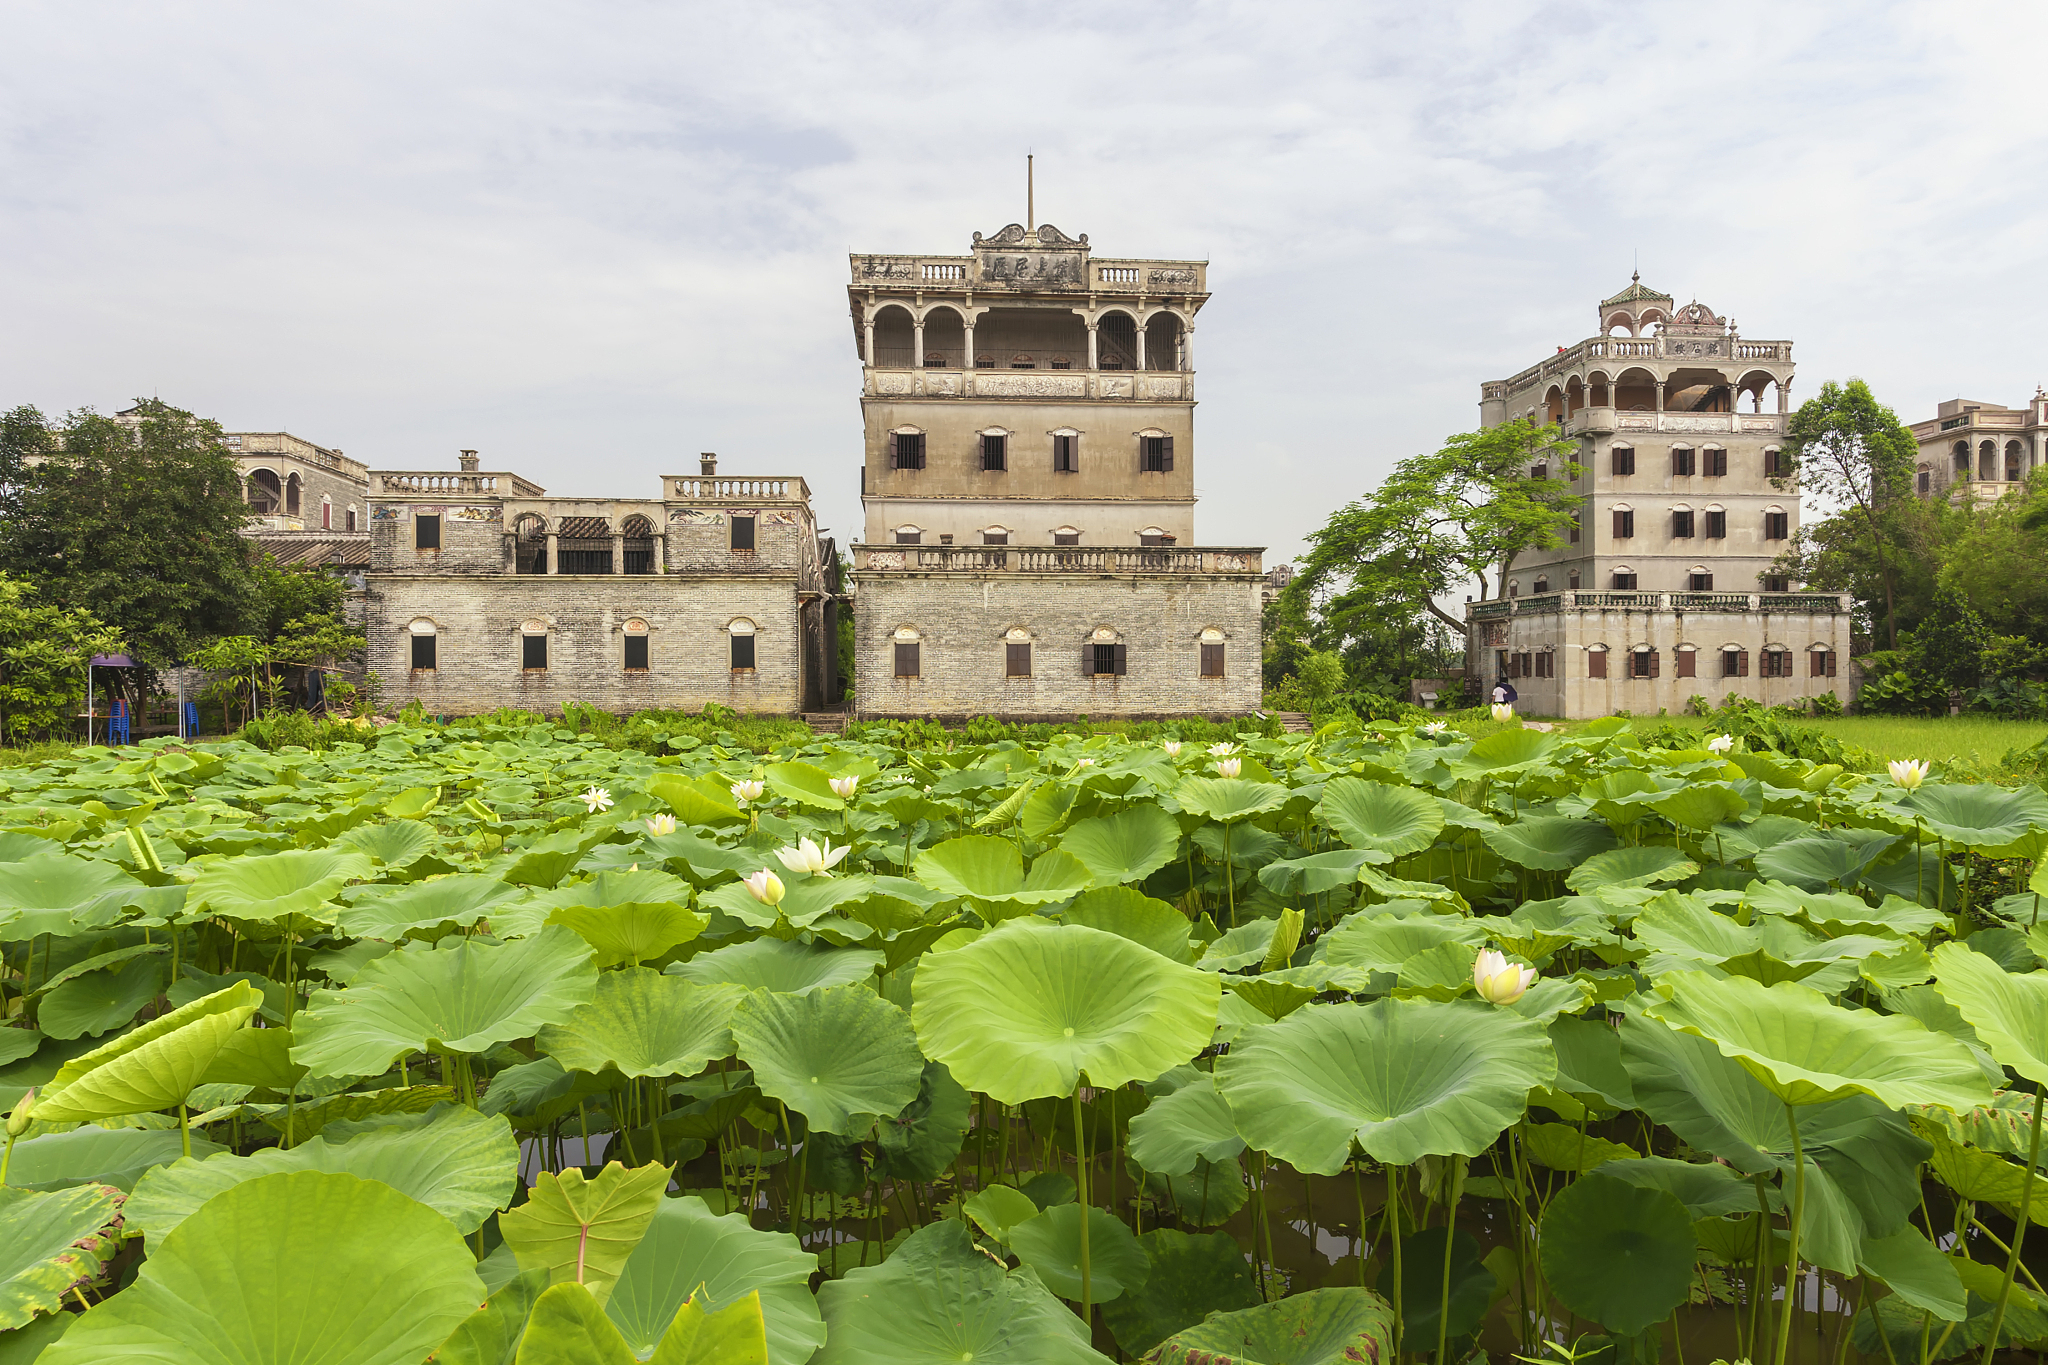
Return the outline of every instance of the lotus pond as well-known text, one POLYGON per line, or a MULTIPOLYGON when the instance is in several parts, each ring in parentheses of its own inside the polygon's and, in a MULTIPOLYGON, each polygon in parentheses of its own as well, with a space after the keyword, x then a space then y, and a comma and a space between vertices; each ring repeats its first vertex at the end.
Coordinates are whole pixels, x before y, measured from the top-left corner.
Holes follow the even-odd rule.
POLYGON ((397 726, 321 753, 226 743, 91 749, 0 773, 0 1110, 0 1364, 507 1365, 654 1360, 669 1365, 1051 1365, 1117 1359, 1257 1365, 1409 1360, 1926 1362, 2048 1342, 2039 1119, 2048 1070, 2048 928, 2039 924, 2048 799, 2041 791, 1845 772, 1760 753, 1646 749, 1621 719, 1560 734, 1366 726, 1187 745, 1112 736, 945 746, 879 729, 765 753, 687 738, 666 756, 614 751, 549 722, 397 726))

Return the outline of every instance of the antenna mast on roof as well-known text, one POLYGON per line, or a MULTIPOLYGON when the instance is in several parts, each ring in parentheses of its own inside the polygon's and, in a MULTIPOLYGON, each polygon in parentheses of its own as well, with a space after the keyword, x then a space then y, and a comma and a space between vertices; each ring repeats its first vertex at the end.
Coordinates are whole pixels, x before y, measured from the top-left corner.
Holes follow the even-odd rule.
POLYGON ((1033 163, 1034 159, 1033 154, 1027 153, 1027 231, 1035 231, 1035 192, 1033 163))

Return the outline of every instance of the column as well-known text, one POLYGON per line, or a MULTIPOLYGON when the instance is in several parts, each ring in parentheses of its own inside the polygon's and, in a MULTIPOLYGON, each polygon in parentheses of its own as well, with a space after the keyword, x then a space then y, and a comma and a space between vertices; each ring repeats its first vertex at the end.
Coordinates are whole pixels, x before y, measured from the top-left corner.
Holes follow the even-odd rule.
POLYGON ((974 315, 970 312, 964 317, 963 328, 963 344, 966 352, 963 357, 961 389, 963 396, 971 396, 975 391, 976 344, 975 338, 974 315))
POLYGON ((1098 323, 1093 319, 1087 319, 1088 349, 1087 366, 1091 373, 1099 369, 1098 343, 1098 323))
POLYGON ((665 574, 665 558, 666 524, 655 527, 655 534, 652 540, 653 572, 657 577, 665 574))
POLYGON ((1783 415, 1789 413, 1789 380, 1780 379, 1777 384, 1778 408, 1779 415, 1783 415))
POLYGON ((1141 372, 1147 368, 1146 350, 1146 327, 1141 321, 1136 330, 1135 368, 1141 372))
POLYGON ((863 325, 864 331, 864 363, 871 368, 875 363, 874 336, 874 325, 872 320, 866 320, 863 325))
POLYGON ((1182 343, 1182 369, 1187 372, 1191 372, 1195 369, 1192 352, 1192 335, 1194 328, 1191 323, 1183 326, 1182 343))
POLYGON ((546 536, 546 557, 545 572, 549 575, 555 575, 559 573, 558 543, 559 539, 558 533, 550 531, 546 536))
POLYGON ((923 368, 924 354, 923 326, 921 317, 913 321, 913 345, 912 368, 923 368))
POLYGON ((1656 397, 1656 412, 1662 414, 1665 410, 1666 388, 1666 381, 1658 380, 1655 385, 1656 397))
POLYGON ((615 576, 620 576, 624 575, 623 546, 623 535, 615 531, 610 537, 611 574, 615 576))

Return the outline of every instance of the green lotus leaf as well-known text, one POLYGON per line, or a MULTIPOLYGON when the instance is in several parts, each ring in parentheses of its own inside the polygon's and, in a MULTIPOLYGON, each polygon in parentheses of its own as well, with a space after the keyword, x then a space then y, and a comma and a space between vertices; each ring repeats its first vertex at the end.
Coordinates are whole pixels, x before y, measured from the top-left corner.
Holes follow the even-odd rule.
POLYGON ((1246 1148, 1228 1105, 1208 1074, 1197 1073, 1201 1078, 1155 1101, 1130 1120, 1128 1146, 1129 1156, 1148 1172, 1166 1175, 1185 1175, 1193 1171, 1201 1159, 1217 1163, 1234 1157, 1246 1148))
POLYGON ((1350 967, 1375 971, 1398 972, 1409 959, 1447 943, 1476 947, 1486 941, 1486 923, 1461 917, 1428 914, 1386 915, 1362 911, 1345 917, 1337 926, 1319 939, 1313 954, 1315 961, 1333 967, 1350 967))
MULTIPOLYGON (((1444 1313, 1444 1285, 1447 1250, 1445 1227, 1426 1228, 1402 1238, 1398 1260, 1403 1268, 1399 1290, 1402 1309, 1402 1339, 1405 1347, 1434 1345, 1444 1313)), ((1471 1234, 1461 1229, 1448 1242, 1449 1277, 1448 1334, 1452 1340, 1471 1332, 1483 1317, 1499 1281, 1483 1260, 1478 1244, 1471 1234)), ((1392 1247, 1376 1284, 1381 1294, 1391 1296, 1396 1292, 1392 1247)))
POLYGON ((1127 1356, 1142 1357, 1170 1335, 1202 1323, 1211 1312, 1227 1313, 1256 1306, 1261 1301, 1244 1254, 1234 1239, 1225 1233, 1191 1234, 1161 1227, 1136 1238, 1150 1267, 1142 1285, 1130 1289, 1103 1309, 1103 1318, 1127 1356))
POLYGON ((1086 886, 1090 875, 1079 861, 1056 850, 1037 860, 1062 874, 1033 886, 1026 878, 1016 843, 992 836, 968 835, 952 839, 917 854, 914 866, 917 878, 926 886, 946 894, 987 902, 1006 902, 1027 906, 1067 899, 1086 886))
POLYGON ((45 1035, 32 1028, 0 1026, 0 1067, 7 1067, 20 1060, 34 1055, 41 1046, 45 1035))
POLYGON ((745 990, 732 984, 705 984, 640 968, 601 974, 592 999, 576 1008, 563 1023, 543 1026, 536 1037, 536 1046, 568 1069, 594 1073, 610 1068, 627 1077, 696 1075, 714 1060, 733 1054, 731 1018, 745 990))
POLYGON ((1342 1004, 1307 1007, 1266 1028, 1243 1034, 1216 1064, 1216 1081, 1247 1144, 1310 1174, 1337 1175, 1351 1155, 1353 1143, 1377 1161, 1406 1165, 1426 1155, 1478 1155, 1522 1115, 1529 1090, 1555 1078, 1555 1057, 1543 1026, 1504 1010, 1480 1003, 1385 999, 1366 1005, 1342 1004))
POLYGON ((683 962, 671 964, 665 972, 704 985, 728 983, 745 988, 801 995, 821 988, 870 981, 886 959, 882 952, 865 948, 835 948, 822 942, 804 943, 764 937, 701 953, 683 962))
POLYGON ((1588 893, 1600 888, 1644 887, 1683 880, 1699 872, 1698 863, 1686 858, 1678 849, 1657 845, 1641 845, 1614 849, 1586 860, 1567 876, 1566 885, 1577 892, 1588 893))
POLYGON ((877 1147, 874 1169, 879 1179, 906 1180, 921 1183, 933 1181, 958 1157, 969 1129, 970 1097, 941 1063, 926 1063, 917 1096, 896 1115, 882 1117, 877 1125, 877 1147))
POLYGON ((760 1090, 804 1115, 812 1129, 845 1136, 858 1136, 875 1116, 896 1114, 917 1097, 924 1064, 911 1023, 901 1009, 862 986, 839 986, 799 995, 752 992, 736 1007, 731 1026, 739 1057, 751 1067, 760 1090))
POLYGON ((1436 800, 1425 792, 1347 777, 1332 778, 1325 787, 1317 811, 1318 817, 1354 848, 1397 856, 1430 848, 1444 826, 1444 815, 1436 800))
POLYGON ((380 1075, 406 1054, 432 1049, 469 1054, 531 1035, 546 1024, 566 1022, 575 1009, 592 998, 598 976, 590 949, 571 929, 548 925, 533 937, 494 946, 467 939, 451 948, 397 952, 375 960, 346 990, 319 990, 295 1021, 292 1060, 320 1075, 380 1075))
POLYGON ((68 1288, 78 1281, 95 1279, 118 1246, 117 1234, 110 1226, 120 1218, 120 1192, 102 1185, 82 1185, 57 1191, 37 1192, 12 1186, 0 1187, 0 1331, 19 1328, 39 1313, 60 1312, 68 1288))
POLYGON ((1261 886, 1281 897, 1312 896, 1350 885, 1357 880, 1359 870, 1369 862, 1391 862, 1390 856, 1376 850, 1342 849, 1295 858, 1274 861, 1258 868, 1258 879, 1261 886))
POLYGON ((963 1210, 986 1234, 1000 1242, 1006 1242, 1012 1228, 1039 1215, 1041 1207, 1027 1195, 1010 1186, 993 1185, 964 1200, 963 1210))
POLYGON ((1468 766, 1482 772, 1522 768, 1542 761, 1556 749, 1560 738, 1553 733, 1518 727, 1514 729, 1500 731, 1473 744, 1465 761, 1468 766))
POLYGON ((33 995, 46 995, 65 983, 88 974, 112 968, 140 956, 163 956, 169 953, 171 945, 161 942, 147 942, 101 952, 75 962, 45 978, 39 975, 33 995))
POLYGON ((1195 947, 1190 938, 1191 927, 1185 915, 1168 903, 1148 896, 1131 887, 1101 887, 1082 893, 1062 915, 1063 922, 1112 933, 1149 948, 1178 963, 1191 964, 1195 947))
POLYGON ((1716 783, 1693 783, 1648 803, 1655 810, 1677 825, 1696 830, 1708 830, 1725 821, 1737 819, 1748 810, 1748 803, 1732 787, 1716 783))
POLYGON ((166 1109, 184 1102, 234 1033, 245 1025, 261 1003, 261 993, 246 983, 241 982, 185 1005, 62 1064, 36 1103, 36 1117, 45 1122, 79 1121, 166 1109))
POLYGON ((767 780, 777 794, 804 805, 825 810, 842 810, 848 804, 831 790, 829 774, 811 764, 800 762, 786 762, 769 765, 766 771, 767 780))
POLYGON ((1811 891, 1821 891, 1831 885, 1849 887, 1856 884, 1862 872, 1896 841, 1895 836, 1865 830, 1858 833, 1877 833, 1877 838, 1854 843, 1826 836, 1791 839, 1757 853, 1754 860, 1758 872, 1767 878, 1811 891))
POLYGON ((1664 1190, 1678 1199, 1693 1220, 1750 1213, 1758 1210, 1755 1188, 1728 1166, 1709 1162, 1689 1162, 1655 1156, 1608 1161, 1599 1167, 1600 1175, 1640 1187, 1664 1190))
POLYGON ((360 825, 345 832, 330 844, 329 848, 351 850, 365 854, 387 867, 403 867, 417 861, 434 848, 436 842, 433 828, 411 819, 398 819, 382 823, 360 825))
POLYGON ((1689 1296, 1698 1244, 1686 1206, 1674 1194, 1593 1173, 1571 1183, 1546 1206, 1541 1225, 1541 1266, 1553 1292, 1568 1309, 1619 1334, 1633 1335, 1666 1318, 1689 1296))
POLYGON ((1524 1123, 1517 1131, 1529 1160, 1552 1169, 1582 1172, 1591 1170, 1610 1162, 1638 1157, 1638 1153, 1628 1146, 1592 1135, 1570 1125, 1524 1123))
POLYGON ((1097 884, 1106 886, 1140 881, 1172 860, 1179 849, 1181 829, 1171 816, 1154 803, 1132 807, 1113 815, 1080 820, 1069 829, 1059 846, 1079 860, 1097 884))
POLYGON ((882 1265, 855 1268, 821 1286, 817 1295, 827 1328, 827 1341, 811 1365, 957 1365, 964 1359, 979 1365, 1101 1365, 1102 1357, 1090 1348, 1087 1328, 1026 1269, 1009 1271, 975 1248, 967 1229, 956 1220, 942 1220, 914 1232, 882 1265))
POLYGON ((1531 817, 1512 824, 1491 827, 1481 831, 1481 839, 1500 857, 1519 866, 1544 870, 1560 870, 1578 865, 1593 856, 1616 847, 1613 831, 1604 823, 1559 817, 1531 817))
POLYGON ((143 885, 113 862, 70 856, 51 844, 48 850, 13 862, 0 862, 0 940, 21 940, 48 933, 68 934, 114 921, 124 899, 143 890, 143 885))
POLYGON ((1267 957, 1278 928, 1278 920, 1266 918, 1236 925, 1205 946, 1196 964, 1200 970, 1207 972, 1225 972, 1260 963, 1267 957))
POLYGON ((1593 946, 1618 942, 1613 926, 1614 913, 1594 898, 1576 896, 1524 903, 1505 916, 1490 918, 1484 926, 1503 949, 1533 962, 1570 945, 1593 946))
POLYGON ((662 1204, 672 1167, 654 1164, 629 1169, 612 1160, 592 1179, 575 1167, 558 1174, 541 1171, 526 1202, 499 1215, 499 1227, 521 1270, 546 1269, 552 1286, 574 1281, 589 1289, 601 1305, 605 1302, 662 1204))
POLYGON ((2048 827, 2048 810, 2040 793, 2011 790, 1993 785, 1960 785, 1938 784, 1925 786, 1911 793, 1900 803, 1921 819, 1927 832, 1949 844, 1986 852, 2012 844, 2036 830, 2048 827))
POLYGON ((1146 1189, 1161 1208, 1172 1210, 1186 1226, 1215 1227, 1226 1222, 1249 1202, 1250 1191, 1241 1160, 1235 1157, 1214 1163, 1198 1158, 1194 1171, 1178 1176, 1146 1172, 1130 1163, 1133 1177, 1142 1175, 1146 1189))
POLYGON ((250 922, 268 922, 294 915, 331 922, 337 911, 328 905, 351 879, 370 877, 374 867, 367 853, 324 850, 300 850, 235 858, 203 867, 189 887, 187 911, 202 911, 250 922))
MULTIPOLYGON (((181 1134, 174 1129, 104 1128, 88 1124, 74 1130, 21 1140, 15 1144, 8 1166, 8 1185, 15 1188, 48 1191, 92 1184, 129 1191, 146 1171, 178 1160, 182 1153, 181 1134)), ((190 1139, 196 1155, 210 1155, 223 1149, 195 1132, 190 1139)))
POLYGON ((657 957, 701 934, 710 922, 707 917, 676 904, 633 904, 610 906, 576 905, 554 909, 544 922, 564 926, 578 934, 594 951, 600 969, 657 957))
POLYGON ((264 1148, 246 1157, 229 1153, 177 1161, 151 1171, 142 1178, 124 1211, 130 1225, 145 1234, 152 1250, 210 1199, 241 1184, 275 1173, 306 1170, 348 1174, 384 1183, 442 1214, 463 1234, 474 1233, 493 1212, 510 1201, 518 1182, 519 1151, 506 1120, 445 1103, 424 1114, 395 1116, 370 1123, 336 1123, 319 1135, 290 1148, 264 1148))
POLYGON ((700 904, 718 909, 755 928, 771 928, 783 921, 798 928, 807 928, 839 906, 867 899, 874 891, 874 879, 864 874, 849 876, 797 876, 775 866, 771 869, 785 883, 786 897, 778 906, 772 908, 756 901, 743 883, 731 880, 701 895, 700 904))
POLYGON ((1624 1067, 1620 1040, 1615 1030, 1602 1023, 1562 1015, 1549 1023, 1548 1030, 1557 1058, 1557 1074, 1552 1087, 1614 1111, 1638 1108, 1628 1070, 1624 1067))
POLYGON ((692 781, 675 774, 665 774, 648 781, 646 788, 649 794, 667 805, 672 813, 684 824, 714 826, 746 822, 747 817, 736 805, 729 786, 713 777, 704 777, 692 781))
POLYGON ((59 1312, 35 1317, 22 1327, 0 1335, 0 1365, 32 1365, 46 1348, 62 1336, 77 1319, 71 1314, 59 1312))
POLYGON ((714 1215, 700 1197, 662 1199, 643 1238, 628 1258, 603 1309, 638 1359, 653 1352, 693 1294, 700 1309, 716 1314, 757 1294, 770 1365, 802 1365, 825 1340, 824 1325, 808 1284, 818 1260, 787 1233, 756 1231, 741 1214, 714 1215))
POLYGON ((1227 824, 1250 818, 1284 805, 1288 798, 1288 790, 1277 785, 1240 778, 1187 777, 1174 790, 1173 799, 1184 811, 1227 824))
POLYGON ((1658 981, 1660 998, 1645 1006, 1644 1013, 1676 1029, 1708 1039, 1790 1105, 1811 1104, 1861 1092, 1892 1108, 1927 1103, 1964 1111, 1989 1100, 1990 1091, 1964 1045, 1910 1019, 1837 1006, 1824 995, 1791 981, 1768 987, 1744 977, 1715 978, 1700 972, 1675 972, 1658 981))
POLYGON ((50 1037, 64 1039, 100 1035, 131 1022, 138 1011, 158 997, 168 965, 156 955, 133 957, 107 970, 89 972, 61 983, 44 998, 36 1015, 42 1031, 50 1037))
POLYGON ((2011 973, 1964 945, 1950 942, 1935 949, 1936 990, 1962 1015, 1998 1062, 2039 1085, 2048 1084, 2048 972, 2011 973))
POLYGON ((573 1280, 556 1283, 542 1290, 531 1304, 516 1342, 516 1361, 521 1365, 632 1365, 637 1358, 616 1327, 608 1320, 601 1304, 586 1286, 573 1280))
POLYGON ((1181 966, 1120 936, 1076 925, 1044 926, 1014 920, 953 951, 927 955, 919 961, 914 979, 912 1020, 925 1055, 946 1064, 959 1083, 1006 1104, 1071 1094, 1084 1074, 1092 1087, 1115 1088, 1133 1081, 1149 1081, 1198 1054, 1212 1037, 1222 988, 1213 974, 1181 966))
POLYGON ((1884 1282, 1896 1297, 1944 1322, 1962 1322, 1967 1312, 1967 1294, 1953 1260, 1934 1247, 1918 1229, 1909 1227, 1889 1237, 1866 1240, 1859 1255, 1859 1268, 1884 1282))
POLYGON ((39 1365, 107 1365, 111 1362, 262 1361, 269 1365, 416 1365, 478 1307, 484 1297, 472 1254, 447 1219, 384 1184, 343 1174, 301 1171, 270 1175, 241 1184, 208 1202, 145 1260, 134 1284, 97 1304, 40 1358, 39 1365))
MULTIPOLYGON (((1390 1306, 1377 1295, 1361 1288, 1329 1288, 1312 1290, 1258 1306, 1216 1314, 1167 1338, 1146 1358, 1150 1365, 1345 1365, 1359 1361, 1377 1362, 1392 1359, 1393 1315, 1390 1306)), ((1411 1316, 1408 1330, 1416 1330, 1411 1316)))
POLYGON ((1104 1210, 1072 1203, 1053 1206, 1010 1230, 1009 1247, 1053 1293, 1077 1303, 1083 1299, 1081 1227, 1084 1216, 1087 1222, 1088 1248, 1087 1298, 1094 1303, 1110 1302, 1145 1282, 1151 1266, 1128 1226, 1104 1210))
POLYGON ((521 888, 491 875, 465 873, 396 886, 380 884, 365 887, 336 913, 337 929, 352 937, 397 941, 413 929, 432 928, 443 924, 468 925, 491 915, 505 902, 525 895, 521 888))
POLYGON ((241 1029, 231 1034, 203 1076, 202 1083, 238 1085, 290 1092, 308 1074, 305 1068, 291 1063, 289 1053, 294 1038, 290 1030, 276 1026, 259 1029, 241 1029))
MULTIPOLYGON (((466 1319, 429 1359, 435 1365, 516 1365, 516 1356, 536 1300, 549 1287, 546 1270, 520 1271, 501 1284, 494 1282, 490 1258, 478 1266, 478 1273, 491 1293, 487 1303, 466 1319)), ((502 1245, 493 1257, 510 1254, 502 1245)))

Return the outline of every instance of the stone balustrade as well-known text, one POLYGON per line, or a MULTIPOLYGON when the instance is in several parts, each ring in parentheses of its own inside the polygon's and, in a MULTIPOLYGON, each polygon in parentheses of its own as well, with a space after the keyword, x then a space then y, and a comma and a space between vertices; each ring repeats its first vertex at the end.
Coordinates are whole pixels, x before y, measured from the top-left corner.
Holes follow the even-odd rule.
POLYGON ((736 499, 757 502, 808 502, 809 492, 805 479, 793 476, 746 477, 714 475, 681 476, 663 476, 664 495, 671 500, 699 502, 730 502, 736 499))
POLYGON ((1466 604, 1466 618, 1473 622, 1572 611, 1652 611, 1750 613, 1790 615, 1848 615, 1852 600, 1846 595, 1822 593, 1769 593, 1671 592, 1596 590, 1574 590, 1466 604))
POLYGON ((1147 574, 1262 576, 1263 547, 1139 547, 870 545, 858 543, 851 546, 856 571, 920 573, 1000 573, 1110 575, 1147 574))
POLYGON ((421 497, 456 499, 546 496, 544 488, 509 472, 369 471, 369 496, 398 498, 421 497))

